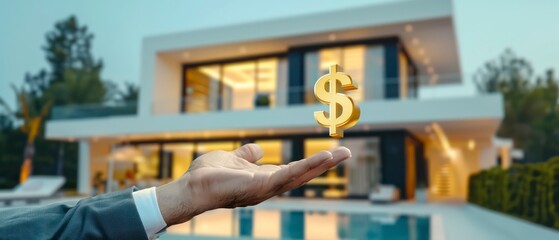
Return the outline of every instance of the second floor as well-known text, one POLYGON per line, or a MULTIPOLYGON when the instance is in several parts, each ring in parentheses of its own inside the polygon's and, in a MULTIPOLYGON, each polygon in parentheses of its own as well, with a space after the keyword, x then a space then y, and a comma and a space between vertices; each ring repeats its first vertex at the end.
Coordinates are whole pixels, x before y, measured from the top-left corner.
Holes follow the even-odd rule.
POLYGON ((453 23, 451 1, 428 0, 424 1, 389 2, 373 4, 355 9, 342 9, 338 11, 290 17, 152 37, 144 39, 141 58, 141 70, 140 95, 135 112, 130 106, 105 108, 96 106, 78 107, 59 107, 55 110, 60 118, 87 118, 90 112, 91 117, 135 114, 142 116, 197 114, 212 112, 243 111, 259 108, 279 108, 305 104, 317 104, 313 91, 314 85, 318 78, 327 73, 330 65, 337 64, 352 77, 359 87, 356 91, 347 92, 356 102, 416 99, 420 97, 420 87, 460 82, 460 68, 453 23))

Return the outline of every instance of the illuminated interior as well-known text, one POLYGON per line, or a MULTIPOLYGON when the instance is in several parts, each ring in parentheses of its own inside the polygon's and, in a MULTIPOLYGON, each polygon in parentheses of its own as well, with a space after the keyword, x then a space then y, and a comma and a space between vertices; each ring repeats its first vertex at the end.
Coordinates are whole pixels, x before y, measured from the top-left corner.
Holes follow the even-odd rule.
POLYGON ((282 148, 283 150, 282 144, 283 144, 281 140, 261 140, 259 141, 255 141, 255 143, 260 145, 262 147, 264 154, 262 158, 256 163, 259 164, 269 164, 278 165, 282 164, 283 160, 282 159, 282 148))
POLYGON ((277 85, 279 70, 278 66, 279 62, 279 58, 262 58, 253 60, 234 62, 216 65, 205 65, 188 68, 186 72, 185 87, 185 110, 188 112, 203 112, 219 110, 243 110, 252 109, 256 107, 273 107, 277 105, 276 97, 277 95, 277 85))
MULTIPOLYGON (((335 198, 344 197, 348 194, 346 193, 347 185, 347 177, 344 171, 344 165, 342 164, 332 168, 319 177, 312 180, 306 184, 305 196, 310 197, 318 197, 335 198)), ((308 157, 326 149, 333 149, 339 145, 338 140, 334 139, 326 138, 324 139, 306 139, 304 145, 305 153, 304 157, 308 157)))
MULTIPOLYGON (((316 103, 317 101, 314 95, 314 84, 319 77, 329 73, 329 67, 334 64, 337 64, 341 66, 341 70, 351 76, 352 80, 358 87, 363 85, 365 66, 365 59, 366 45, 352 45, 345 47, 325 48, 315 51, 307 52, 305 57, 306 73, 306 103, 316 103)), ((362 101, 364 98, 364 89, 361 87, 346 94, 350 96, 356 101, 362 101)))

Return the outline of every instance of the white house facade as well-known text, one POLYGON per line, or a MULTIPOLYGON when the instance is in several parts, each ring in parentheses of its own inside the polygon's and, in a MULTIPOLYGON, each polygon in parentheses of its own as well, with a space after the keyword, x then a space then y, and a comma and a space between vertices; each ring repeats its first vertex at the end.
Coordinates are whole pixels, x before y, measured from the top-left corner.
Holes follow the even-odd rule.
POLYGON ((501 95, 482 95, 451 97, 425 97, 421 94, 440 85, 458 84, 463 80, 453 21, 452 1, 426 0, 389 2, 356 9, 349 9, 150 37, 143 40, 141 91, 137 109, 121 111, 116 107, 104 109, 75 109, 67 111, 47 123, 47 138, 80 142, 78 190, 83 193, 91 193, 94 175, 100 172, 115 182, 138 181, 166 181, 180 177, 197 156, 212 150, 231 150, 245 143, 254 142, 264 147, 265 155, 260 164, 283 164, 303 158, 321 150, 343 145, 352 150, 352 158, 302 187, 290 192, 290 196, 334 198, 364 198, 380 184, 397 186, 403 199, 414 199, 417 189, 425 189, 430 199, 465 199, 467 192, 467 179, 470 173, 496 165, 501 148, 493 138, 503 116, 503 101, 501 95), (348 94, 360 105, 361 116, 357 125, 345 131, 345 137, 339 140, 328 137, 327 129, 318 126, 313 117, 313 111, 328 109, 314 98, 313 87, 317 79, 327 72, 330 64, 338 64, 357 82, 359 89, 348 94))

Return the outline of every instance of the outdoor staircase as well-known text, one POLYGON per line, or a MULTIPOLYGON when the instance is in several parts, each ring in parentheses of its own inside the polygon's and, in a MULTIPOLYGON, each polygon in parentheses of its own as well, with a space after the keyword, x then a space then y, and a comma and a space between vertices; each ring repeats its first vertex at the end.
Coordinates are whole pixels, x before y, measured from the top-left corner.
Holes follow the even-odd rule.
POLYGON ((443 198, 448 197, 452 197, 456 196, 458 192, 457 189, 456 173, 450 163, 446 163, 442 165, 442 166, 436 174, 434 178, 433 186, 432 191, 433 196, 443 198))

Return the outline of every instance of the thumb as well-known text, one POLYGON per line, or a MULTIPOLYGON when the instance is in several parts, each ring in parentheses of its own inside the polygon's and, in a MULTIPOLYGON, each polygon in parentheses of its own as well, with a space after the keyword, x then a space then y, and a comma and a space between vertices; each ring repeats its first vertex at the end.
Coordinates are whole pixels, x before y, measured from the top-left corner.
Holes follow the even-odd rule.
POLYGON ((248 161, 252 163, 254 163, 260 159, 261 159, 263 155, 263 151, 261 147, 257 144, 251 143, 242 146, 233 151, 233 154, 248 161))

